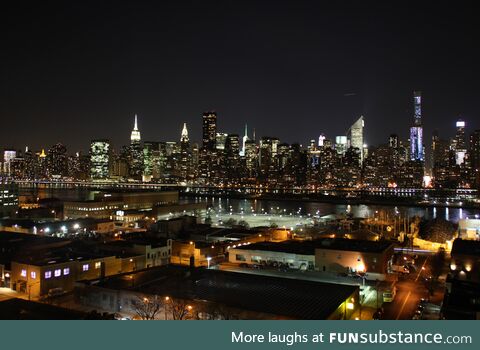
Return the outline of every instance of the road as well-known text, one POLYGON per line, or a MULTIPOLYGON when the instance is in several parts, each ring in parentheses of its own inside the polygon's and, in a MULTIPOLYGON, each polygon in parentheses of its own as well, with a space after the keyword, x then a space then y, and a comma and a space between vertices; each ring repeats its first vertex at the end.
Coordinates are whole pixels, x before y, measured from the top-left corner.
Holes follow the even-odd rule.
POLYGON ((14 291, 9 288, 2 288, 4 287, 0 288, 0 302, 3 301, 14 298, 18 298, 22 296, 18 293, 14 291))
POLYGON ((399 279, 397 283, 397 294, 393 303, 384 303, 383 307, 385 311, 383 318, 391 320, 404 320, 411 319, 415 312, 421 298, 428 297, 428 291, 422 280, 428 274, 427 269, 429 256, 422 256, 418 258, 416 265, 418 269, 415 273, 399 276, 399 279))

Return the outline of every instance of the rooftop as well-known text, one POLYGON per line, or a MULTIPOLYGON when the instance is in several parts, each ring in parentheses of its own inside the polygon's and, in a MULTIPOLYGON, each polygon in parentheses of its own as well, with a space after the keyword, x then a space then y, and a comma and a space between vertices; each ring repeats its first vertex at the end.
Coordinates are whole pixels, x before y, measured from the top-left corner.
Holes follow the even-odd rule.
POLYGON ((15 298, 0 302, 0 319, 7 320, 64 320, 87 319, 113 319, 113 317, 92 312, 93 313, 86 313, 47 304, 34 302, 15 298))
POLYGON ((480 241, 471 240, 455 239, 453 243, 451 254, 452 256, 455 255, 471 255, 480 257, 480 241))
POLYGON ((326 319, 349 297, 357 290, 358 286, 341 285, 317 282, 247 274, 206 269, 198 269, 192 270, 184 267, 169 265, 110 277, 98 282, 96 286, 118 290, 122 289, 139 291, 143 293, 159 295, 188 300, 203 300, 222 304, 235 308, 297 319, 326 319), (132 276, 135 282, 132 285, 132 276))
POLYGON ((377 241, 361 240, 338 238, 321 238, 323 239, 301 241, 291 240, 277 243, 271 242, 259 242, 244 246, 237 247, 237 249, 255 250, 280 252, 305 255, 315 255, 315 249, 328 249, 335 250, 352 251, 366 253, 380 253, 388 249, 393 243, 386 241, 377 241))

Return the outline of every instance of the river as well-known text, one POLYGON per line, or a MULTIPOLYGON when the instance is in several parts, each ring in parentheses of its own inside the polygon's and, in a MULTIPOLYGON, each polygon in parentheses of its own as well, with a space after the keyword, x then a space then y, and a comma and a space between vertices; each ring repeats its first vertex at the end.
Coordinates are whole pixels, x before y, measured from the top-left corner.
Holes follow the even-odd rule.
MULTIPOLYGON (((403 217, 410 217, 419 216, 428 219, 440 218, 456 222, 463 218, 472 218, 480 216, 480 209, 474 209, 457 207, 453 208, 441 207, 399 206, 383 205, 361 204, 354 204, 350 205, 344 204, 315 202, 311 201, 290 201, 255 199, 238 199, 215 197, 181 197, 181 202, 186 203, 191 202, 195 203, 204 202, 213 206, 216 210, 220 209, 224 212, 231 212, 238 213, 243 212, 246 214, 253 212, 260 213, 283 214, 322 215, 350 213, 355 217, 363 218, 373 216, 377 213, 386 214, 390 216, 397 214, 403 217)), ((73 201, 93 199, 94 194, 99 192, 82 188, 74 189, 50 189, 40 188, 32 189, 20 188, 20 201, 22 202, 54 197, 64 201, 69 200, 73 201)))

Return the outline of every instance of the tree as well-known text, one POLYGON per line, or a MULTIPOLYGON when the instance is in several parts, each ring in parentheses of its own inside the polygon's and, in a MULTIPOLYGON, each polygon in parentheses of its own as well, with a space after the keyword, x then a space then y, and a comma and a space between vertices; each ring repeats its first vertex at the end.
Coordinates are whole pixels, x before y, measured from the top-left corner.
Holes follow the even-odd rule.
POLYGON ((168 303, 168 308, 170 309, 173 321, 174 320, 184 320, 192 318, 193 314, 192 312, 193 308, 192 306, 188 304, 185 300, 175 299, 170 298, 170 299, 168 303))
POLYGON ((229 219, 224 222, 224 226, 227 227, 232 227, 236 225, 237 221, 235 219, 231 218, 229 219))
POLYGON ((211 225, 212 223, 212 217, 211 219, 210 215, 206 217, 204 223, 208 225, 211 225))
POLYGON ((437 252, 432 258, 430 262, 430 265, 432 277, 435 281, 438 280, 438 279, 442 272, 444 268, 446 259, 446 254, 444 249, 440 248, 437 252))
POLYGON ((431 296, 434 294, 435 287, 438 281, 439 276, 441 275, 445 266, 446 258, 446 254, 444 249, 440 248, 436 254, 431 257, 430 264, 431 277, 427 281, 427 287, 431 296))
POLYGON ((250 226, 249 226, 248 222, 244 220, 240 220, 238 223, 238 226, 240 226, 246 229, 249 229, 250 226))
POLYGON ((140 319, 145 320, 154 320, 159 312, 164 306, 160 298, 156 296, 151 298, 141 297, 137 297, 133 305, 134 312, 140 319))
POLYGON ((278 224, 274 223, 276 222, 271 222, 270 227, 271 228, 278 228, 278 224))
POLYGON ((456 231, 456 226, 452 222, 442 219, 439 218, 431 220, 424 220, 419 223, 419 233, 420 238, 430 241, 440 243, 444 243, 448 240, 452 239, 456 231))

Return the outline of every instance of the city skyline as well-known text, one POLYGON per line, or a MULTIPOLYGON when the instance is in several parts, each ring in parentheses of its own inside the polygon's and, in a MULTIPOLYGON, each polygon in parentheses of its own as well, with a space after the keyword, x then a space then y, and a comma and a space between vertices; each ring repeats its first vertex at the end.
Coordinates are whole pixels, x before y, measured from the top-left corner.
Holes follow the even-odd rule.
MULTIPOLYGON (((85 134, 85 140, 81 142, 84 145, 73 150, 70 143, 57 140, 53 140, 39 146, 32 146, 32 144, 22 143, 22 139, 17 139, 18 146, 10 146, 4 143, 0 145, 1 149, 8 150, 23 150, 27 147, 29 150, 40 151, 45 150, 58 143, 60 143, 68 147, 71 153, 80 152, 88 152, 90 141, 108 139, 113 148, 118 150, 129 143, 133 137, 139 141, 175 142, 179 141, 186 125, 188 129, 198 131, 195 133, 189 131, 190 135, 196 135, 190 139, 192 144, 202 145, 202 131, 199 129, 201 114, 197 115, 197 122, 192 124, 180 120, 172 123, 179 126, 179 130, 175 134, 175 136, 171 135, 161 139, 142 136, 140 139, 140 135, 151 134, 151 129, 142 123, 142 118, 135 112, 130 118, 129 124, 130 128, 125 137, 123 134, 119 143, 114 142, 120 138, 116 135, 105 133, 104 136, 94 137, 85 134), (131 127, 132 122, 133 117, 133 128, 131 127), (129 138, 127 134, 131 134, 129 138)), ((327 134, 326 132, 320 131, 318 135, 291 142, 281 138, 277 135, 273 129, 270 133, 264 134, 259 134, 254 125, 245 122, 242 128, 242 132, 238 132, 230 130, 225 130, 218 128, 218 120, 222 124, 222 114, 217 120, 217 133, 236 134, 243 138, 245 127, 249 124, 249 136, 254 132, 257 134, 257 144, 261 137, 277 137, 283 142, 290 144, 299 144, 304 147, 308 146, 311 140, 318 140, 319 136, 334 141, 336 137, 345 136, 350 132, 350 127, 346 125, 343 132, 335 134, 327 134)), ((368 142, 369 126, 371 126, 368 119, 364 116, 360 115, 352 119, 351 124, 358 123, 361 119, 363 122, 363 135, 364 145, 374 147, 385 144, 388 144, 390 135, 394 134, 398 136, 400 140, 408 141, 411 127, 416 120, 414 109, 414 105, 412 102, 412 116, 405 121, 405 127, 400 131, 386 131, 381 135, 379 143, 368 142)), ((448 140, 456 136, 455 130, 459 121, 463 122, 468 135, 477 130, 472 126, 470 122, 461 117, 452 120, 448 129, 448 134, 443 134, 439 133, 439 128, 434 128, 430 135, 423 134, 424 158, 430 153, 430 149, 429 145, 435 136, 448 140)), ((213 110, 212 111, 218 115, 217 111, 213 110)), ((421 126, 425 129, 425 124, 421 126)), ((414 90, 414 94, 418 92, 414 90)))
POLYGON ((114 145, 123 144, 130 127, 131 116, 136 113, 142 118, 139 127, 144 127, 144 140, 170 139, 184 121, 191 126, 190 135, 200 135, 201 126, 195 122, 203 110, 215 110, 220 114, 219 129, 241 134, 245 123, 254 126, 259 135, 269 135, 272 122, 276 125, 275 135, 289 143, 305 143, 321 134, 340 135, 362 114, 368 120, 366 139, 371 145, 384 142, 384 129, 407 138, 413 112, 410 100, 413 89, 424 92, 423 114, 425 139, 429 139, 435 126, 443 137, 448 137, 456 119, 462 118, 472 130, 478 128, 478 73, 475 67, 479 57, 473 15, 467 3, 459 3, 454 6, 417 4, 414 10, 408 4, 389 7, 373 2, 359 4, 316 4, 312 2, 221 2, 211 1, 194 4, 188 2, 168 5, 116 3, 114 7, 96 5, 92 17, 89 4, 64 5, 44 4, 28 8, 21 4, 9 4, 6 10, 9 16, 1 25, 6 35, 4 55, 0 57, 3 76, 0 92, 3 102, 0 108, 4 128, 11 132, 3 134, 3 147, 23 148, 27 142, 32 148, 46 147, 53 140, 66 144, 73 149, 86 149, 85 139, 109 137, 114 145))

